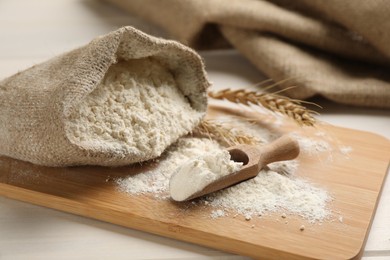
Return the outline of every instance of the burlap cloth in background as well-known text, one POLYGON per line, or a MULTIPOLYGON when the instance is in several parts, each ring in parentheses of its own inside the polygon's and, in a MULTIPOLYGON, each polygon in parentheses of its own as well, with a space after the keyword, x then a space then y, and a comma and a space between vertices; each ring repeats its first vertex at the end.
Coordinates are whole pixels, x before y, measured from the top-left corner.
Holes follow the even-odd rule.
POLYGON ((320 94, 331 100, 347 104, 375 107, 390 107, 390 0, 344 0, 295 0, 291 1, 283 0, 272 1, 258 0, 167 0, 163 1, 143 0, 108 0, 140 17, 159 25, 174 37, 183 43, 199 49, 219 48, 231 45, 235 47, 261 71, 276 81, 291 78, 284 86, 293 85, 300 86, 285 93, 295 98, 303 99, 320 94))
POLYGON ((139 161, 147 160, 160 155, 153 154, 144 158, 139 158, 129 152, 102 147, 97 144, 86 147, 70 140, 65 127, 66 119, 77 106, 81 102, 97 87, 111 65, 122 60, 138 59, 151 56, 160 61, 174 74, 177 85, 189 100, 193 109, 200 111, 199 115, 205 114, 207 104, 206 89, 209 85, 201 59, 193 50, 177 42, 157 38, 148 35, 131 27, 124 27, 95 39, 86 45, 20 72, 10 77, 0 81, 0 154, 46 166, 93 165, 119 166, 139 161))

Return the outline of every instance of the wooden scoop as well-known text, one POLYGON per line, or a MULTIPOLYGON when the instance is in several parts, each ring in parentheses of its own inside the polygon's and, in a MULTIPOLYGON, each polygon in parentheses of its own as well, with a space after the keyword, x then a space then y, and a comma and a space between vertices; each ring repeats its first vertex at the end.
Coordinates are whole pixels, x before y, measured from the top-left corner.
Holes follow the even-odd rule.
POLYGON ((231 156, 231 160, 243 163, 243 167, 238 171, 222 177, 212 182, 199 191, 190 196, 185 200, 190 200, 228 187, 248 179, 256 177, 262 168, 264 168, 267 164, 278 161, 290 160, 296 158, 299 154, 299 146, 297 141, 288 135, 285 135, 262 147, 258 147, 250 145, 238 145, 230 147, 228 150, 231 156))

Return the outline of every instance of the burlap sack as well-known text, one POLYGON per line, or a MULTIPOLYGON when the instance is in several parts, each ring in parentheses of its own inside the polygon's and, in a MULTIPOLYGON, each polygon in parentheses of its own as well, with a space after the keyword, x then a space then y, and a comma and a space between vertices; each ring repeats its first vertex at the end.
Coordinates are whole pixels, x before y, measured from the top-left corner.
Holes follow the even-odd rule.
POLYGON ((209 86, 201 59, 194 51, 174 41, 170 41, 152 37, 130 27, 125 27, 95 39, 85 46, 59 56, 0 81, 0 154, 46 166, 86 165, 87 164, 117 166, 154 158, 163 152, 161 151, 139 158, 134 158, 133 154, 115 150, 106 149, 96 146, 85 147, 69 140, 64 125, 64 120, 71 114, 73 109, 89 95, 96 87, 112 64, 122 60, 139 59, 145 57, 154 57, 167 66, 172 73, 181 92, 188 98, 192 108, 204 114, 207 106, 206 88, 209 86))
POLYGON ((108 0, 127 10, 133 14, 137 15, 160 26, 177 39, 185 44, 200 49, 218 48, 232 45, 236 48, 264 73, 276 81, 291 79, 283 87, 294 85, 299 87, 284 93, 296 98, 303 99, 320 94, 332 100, 348 104, 378 107, 390 107, 390 75, 389 71, 390 53, 390 2, 385 0, 368 1, 364 0, 347 1, 331 0, 327 1, 319 0, 230 0, 210 0, 206 1, 190 0, 174 0, 162 1, 140 0, 108 0))

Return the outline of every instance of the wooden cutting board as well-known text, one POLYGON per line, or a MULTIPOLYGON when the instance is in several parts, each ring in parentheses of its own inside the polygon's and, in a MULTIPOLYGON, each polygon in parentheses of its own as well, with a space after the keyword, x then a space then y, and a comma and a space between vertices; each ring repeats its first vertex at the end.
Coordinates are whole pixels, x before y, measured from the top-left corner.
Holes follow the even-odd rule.
MULTIPOLYGON (((204 205, 180 204, 146 195, 134 196, 119 191, 117 185, 113 180, 118 177, 124 177, 143 171, 142 167, 132 166, 116 168, 89 167, 47 168, 0 156, 0 195, 11 198, 152 233, 255 258, 277 259, 351 259, 360 257, 364 246, 380 195, 381 189, 386 175, 390 157, 390 142, 386 139, 374 134, 322 124, 314 128, 300 128, 287 120, 276 126, 266 118, 261 118, 262 125, 280 134, 293 130, 302 135, 319 138, 317 133, 325 133, 327 140, 333 148, 331 152, 323 152, 312 155, 303 153, 298 157, 300 164, 297 174, 311 182, 328 190, 334 199, 329 206, 334 213, 333 219, 320 223, 312 224, 297 216, 288 216, 288 224, 276 213, 247 221, 241 216, 229 216, 216 219, 210 218, 210 212, 215 209, 204 205), (347 146, 353 149, 348 154, 342 153, 339 147, 347 146), (300 225, 305 225, 305 230, 300 230, 300 225)), ((223 113, 248 114, 234 110, 214 108, 209 111, 209 116, 216 116, 223 113)))

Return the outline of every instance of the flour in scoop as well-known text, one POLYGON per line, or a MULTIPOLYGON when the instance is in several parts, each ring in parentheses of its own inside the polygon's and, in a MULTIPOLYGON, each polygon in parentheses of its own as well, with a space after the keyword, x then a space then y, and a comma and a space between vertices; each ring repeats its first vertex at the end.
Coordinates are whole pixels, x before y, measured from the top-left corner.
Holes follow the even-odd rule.
POLYGON ((204 189, 209 184, 222 177, 238 171, 240 170, 243 164, 242 162, 236 162, 230 159, 230 153, 226 150, 221 150, 215 153, 210 153, 185 162, 177 170, 170 180, 170 194, 173 200, 178 201, 184 201, 196 193, 204 189))

